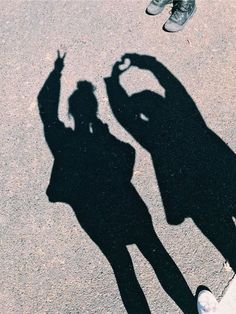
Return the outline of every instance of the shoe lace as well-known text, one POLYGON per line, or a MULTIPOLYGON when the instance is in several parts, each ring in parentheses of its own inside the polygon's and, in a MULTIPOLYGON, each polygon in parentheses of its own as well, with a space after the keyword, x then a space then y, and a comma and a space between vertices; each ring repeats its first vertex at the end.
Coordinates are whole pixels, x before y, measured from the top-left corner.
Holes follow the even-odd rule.
POLYGON ((174 2, 171 12, 170 12, 174 18, 179 19, 179 17, 180 17, 182 13, 187 12, 189 8, 189 4, 186 2, 182 1, 181 3, 175 2, 174 2))

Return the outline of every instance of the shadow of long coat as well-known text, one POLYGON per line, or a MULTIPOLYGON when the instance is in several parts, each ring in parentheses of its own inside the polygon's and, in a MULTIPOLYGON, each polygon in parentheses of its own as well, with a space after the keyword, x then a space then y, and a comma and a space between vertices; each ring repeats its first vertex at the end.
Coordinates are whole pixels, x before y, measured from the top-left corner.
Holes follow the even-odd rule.
POLYGON ((129 96, 119 82, 119 77, 114 75, 105 79, 110 103, 114 114, 123 127, 151 154, 163 202, 168 223, 177 225, 183 222, 185 218, 191 217, 199 228, 217 248, 229 262, 236 271, 236 243, 235 226, 232 219, 236 214, 236 158, 233 152, 217 135, 208 128, 196 105, 181 83, 160 63, 156 61, 154 57, 134 55, 130 57, 132 63, 141 69, 150 70, 165 90, 165 98, 152 91, 146 90, 129 96))

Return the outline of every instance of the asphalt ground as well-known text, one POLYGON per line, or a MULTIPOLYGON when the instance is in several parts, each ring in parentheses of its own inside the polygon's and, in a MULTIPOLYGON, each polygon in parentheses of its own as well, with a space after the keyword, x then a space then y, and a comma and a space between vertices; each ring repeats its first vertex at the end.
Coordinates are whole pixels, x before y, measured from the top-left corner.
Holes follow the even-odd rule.
MULTIPOLYGON (((156 232, 167 250, 180 269, 193 293, 199 285, 207 285, 220 300, 234 275, 221 255, 188 218, 180 225, 172 226, 167 223, 150 155, 118 122, 110 109, 103 78, 110 75, 112 66, 124 54, 130 52, 153 56, 167 67, 181 82, 193 99, 208 126, 234 151, 236 150, 235 70, 236 66, 235 59, 236 42, 235 35, 236 5, 234 1, 197 1, 197 13, 184 30, 176 35, 163 32, 162 26, 169 14, 169 5, 158 18, 144 14, 148 1, 123 0, 85 1, 8 1, 2 0, 0 17, 1 25, 1 126, 1 206, 0 303, 0 313, 80 313, 84 314, 101 313, 125 313, 112 269, 104 256, 81 227, 70 206, 60 203, 52 204, 48 200, 45 192, 49 181, 53 160, 46 143, 37 106, 37 95, 53 66, 57 50, 66 51, 65 67, 63 71, 60 107, 60 117, 68 126, 72 123, 67 114, 67 99, 74 89, 78 80, 90 80, 96 87, 96 94, 99 105, 99 117, 109 125, 109 131, 118 138, 131 144, 136 149, 136 160, 132 181, 151 213, 156 232)), ((152 313, 182 313, 162 289, 151 267, 135 246, 131 244, 129 248, 137 275, 147 299, 152 313)), ((132 69, 121 79, 129 94, 146 88, 163 91, 149 72, 132 69)))

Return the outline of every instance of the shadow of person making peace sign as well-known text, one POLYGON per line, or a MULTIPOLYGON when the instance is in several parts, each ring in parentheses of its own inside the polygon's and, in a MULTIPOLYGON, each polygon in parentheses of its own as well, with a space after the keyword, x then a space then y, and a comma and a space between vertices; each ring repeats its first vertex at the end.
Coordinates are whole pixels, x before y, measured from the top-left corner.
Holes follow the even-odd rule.
POLYGON ((187 217, 191 217, 200 230, 215 246, 230 263, 231 267, 236 271, 236 232, 233 218, 236 214, 236 161, 235 154, 221 139, 208 128, 194 102, 181 83, 171 74, 169 70, 153 57, 134 54, 127 54, 118 62, 114 65, 111 77, 105 79, 108 94, 111 107, 115 116, 122 126, 151 154, 168 223, 178 225, 187 217), (151 71, 165 91, 165 98, 152 91, 147 90, 128 96, 125 90, 119 83, 119 77, 122 72, 120 67, 126 59, 130 60, 130 66, 135 66, 142 69, 151 71))
POLYGON ((77 88, 69 98, 69 114, 74 117, 75 126, 74 130, 65 127, 58 117, 61 72, 64 65, 64 58, 58 54, 54 69, 50 74, 38 96, 39 111, 44 127, 45 138, 54 158, 54 163, 49 186, 47 190, 47 194, 51 202, 63 202, 69 204, 73 209, 82 227, 90 237, 99 247, 108 260, 114 272, 122 299, 128 313, 151 313, 142 290, 137 280, 129 253, 126 246, 135 243, 142 253, 151 264, 163 288, 185 313, 194 313, 194 298, 180 271, 159 240, 153 228, 151 217, 145 204, 135 189, 131 182, 132 175, 135 158, 135 151, 130 145, 119 140, 110 133, 108 126, 97 117, 98 104, 94 92, 94 86, 88 81, 78 81, 77 88))

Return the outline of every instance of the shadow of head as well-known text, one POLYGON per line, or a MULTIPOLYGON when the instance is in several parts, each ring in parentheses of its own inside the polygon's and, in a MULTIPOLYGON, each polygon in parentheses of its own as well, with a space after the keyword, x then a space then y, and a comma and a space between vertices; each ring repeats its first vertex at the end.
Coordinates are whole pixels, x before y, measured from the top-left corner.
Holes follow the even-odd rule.
POLYGON ((69 115, 73 117, 75 121, 75 123, 79 122, 84 121, 84 122, 93 120, 96 117, 98 109, 98 105, 97 100, 95 94, 94 95, 95 88, 91 82, 85 81, 79 81, 77 84, 77 88, 69 98, 69 115))
POLYGON ((159 94, 153 91, 149 90, 143 90, 143 91, 136 93, 132 94, 130 97, 131 101, 136 105, 136 109, 139 111, 143 109, 145 112, 145 110, 156 109, 160 106, 165 103, 166 99, 159 94))

